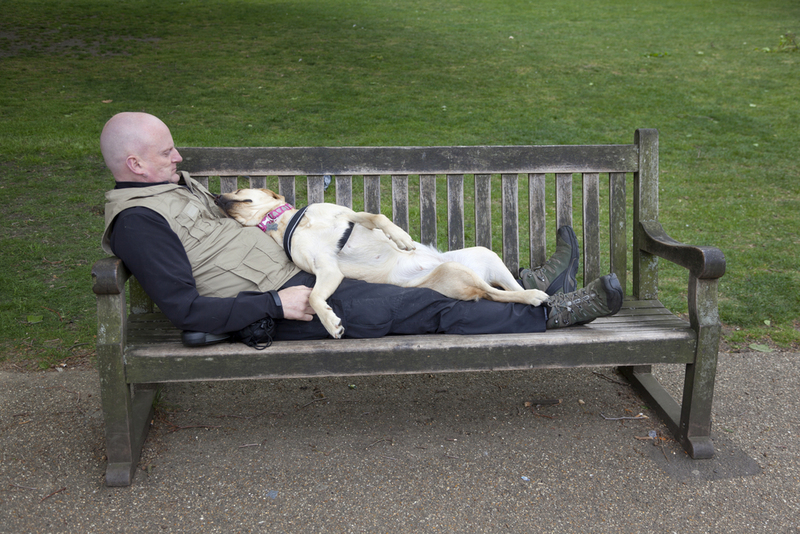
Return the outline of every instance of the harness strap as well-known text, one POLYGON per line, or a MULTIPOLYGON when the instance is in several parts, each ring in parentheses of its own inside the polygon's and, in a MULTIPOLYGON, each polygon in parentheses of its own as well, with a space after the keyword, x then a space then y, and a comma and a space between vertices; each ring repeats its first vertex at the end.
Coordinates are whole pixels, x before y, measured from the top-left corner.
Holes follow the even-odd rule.
POLYGON ((288 223, 283 238, 283 248, 289 260, 292 261, 291 250, 291 239, 296 228, 308 207, 308 206, 300 208, 293 216, 288 223))
POLYGON ((355 224, 354 222, 350 222, 347 228, 340 238, 337 244, 337 251, 341 251, 341 250, 346 244, 348 240, 352 233, 355 224))

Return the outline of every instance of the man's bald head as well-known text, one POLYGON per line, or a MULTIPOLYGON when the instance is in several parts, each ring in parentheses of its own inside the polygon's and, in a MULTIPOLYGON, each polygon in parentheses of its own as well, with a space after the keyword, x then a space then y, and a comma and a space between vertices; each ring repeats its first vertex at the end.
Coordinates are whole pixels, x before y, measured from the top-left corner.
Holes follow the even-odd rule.
POLYGON ((175 167, 182 159, 175 148, 169 129, 161 120, 150 114, 138 112, 123 112, 112 117, 105 125, 100 137, 101 150, 106 164, 117 181, 158 182, 164 181, 177 182, 175 167))

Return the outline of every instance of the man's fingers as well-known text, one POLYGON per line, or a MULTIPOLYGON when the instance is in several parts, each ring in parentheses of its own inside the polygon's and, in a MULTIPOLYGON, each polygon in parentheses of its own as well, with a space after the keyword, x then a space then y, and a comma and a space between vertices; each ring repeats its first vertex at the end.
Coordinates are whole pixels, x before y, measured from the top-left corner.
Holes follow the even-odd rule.
POLYGON ((309 298, 312 288, 305 286, 293 286, 279 291, 279 295, 281 299, 284 316, 284 318, 295 320, 311 321, 315 312, 309 304, 309 298))

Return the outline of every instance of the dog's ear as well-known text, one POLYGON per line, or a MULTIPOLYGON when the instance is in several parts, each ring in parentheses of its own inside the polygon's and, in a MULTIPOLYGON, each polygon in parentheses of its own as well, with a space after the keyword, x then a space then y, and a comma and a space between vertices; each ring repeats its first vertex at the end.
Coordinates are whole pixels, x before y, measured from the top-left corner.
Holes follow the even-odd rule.
POLYGON ((267 189, 261 189, 261 191, 270 196, 282 202, 285 202, 285 197, 271 190, 267 189))

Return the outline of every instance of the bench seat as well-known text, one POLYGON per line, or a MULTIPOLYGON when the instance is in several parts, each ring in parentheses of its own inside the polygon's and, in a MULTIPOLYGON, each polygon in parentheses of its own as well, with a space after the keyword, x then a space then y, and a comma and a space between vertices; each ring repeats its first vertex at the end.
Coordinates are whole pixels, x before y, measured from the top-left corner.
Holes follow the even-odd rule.
POLYGON ((638 301, 628 300, 618 315, 597 320, 587 325, 535 334, 504 334, 471 336, 445 335, 390 336, 376 339, 353 339, 274 342, 267 350, 257 350, 240 343, 222 343, 200 349, 181 346, 180 333, 159 313, 133 315, 128 324, 128 344, 125 355, 128 379, 134 383, 192 381, 197 380, 262 379, 414 373, 517 370, 554 367, 641 365, 672 363, 690 363, 694 358, 696 335, 688 323, 673 315, 657 301, 638 301), (659 350, 650 350, 656 344, 659 350))

